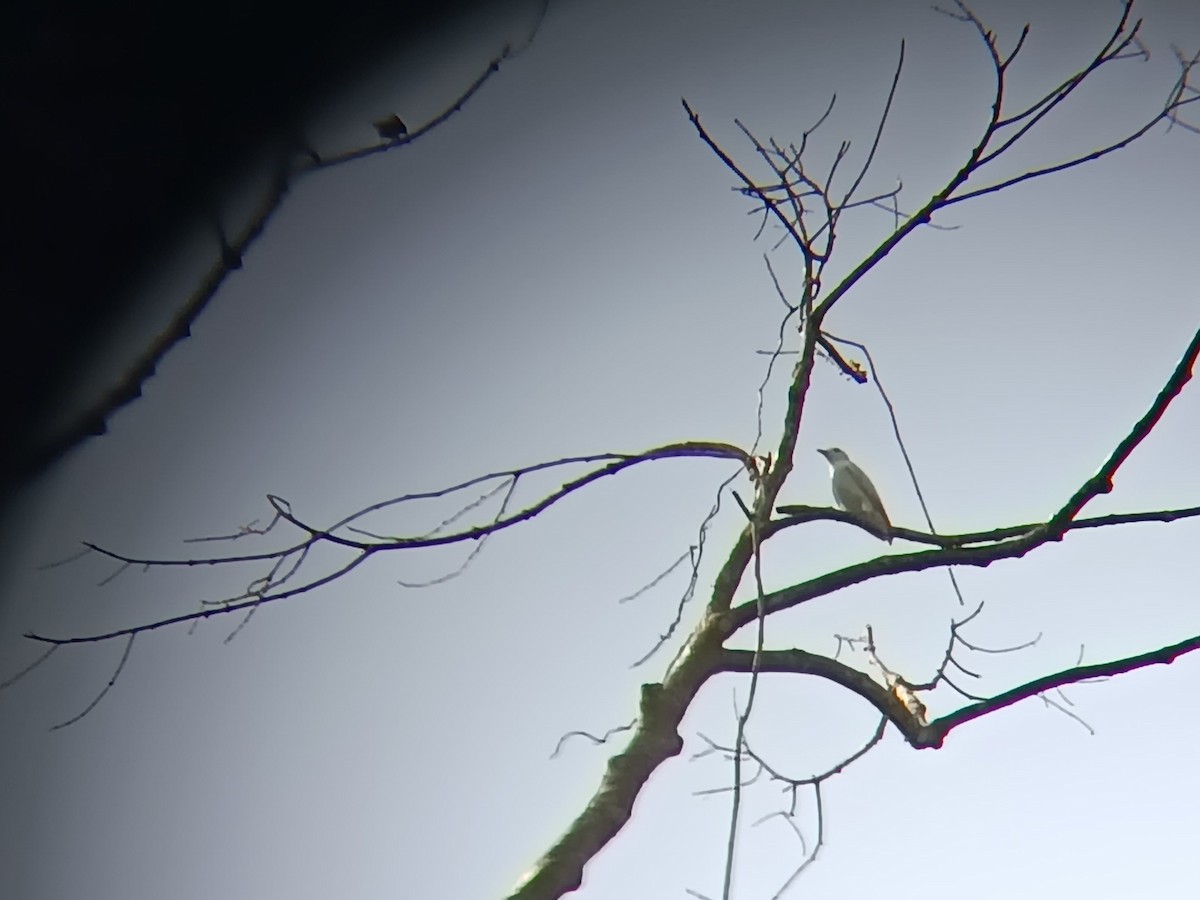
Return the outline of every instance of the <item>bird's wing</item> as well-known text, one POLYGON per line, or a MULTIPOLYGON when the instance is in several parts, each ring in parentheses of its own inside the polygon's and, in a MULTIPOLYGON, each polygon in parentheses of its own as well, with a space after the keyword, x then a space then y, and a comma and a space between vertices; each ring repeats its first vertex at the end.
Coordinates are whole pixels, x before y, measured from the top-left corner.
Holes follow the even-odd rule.
POLYGON ((890 528, 890 521, 877 492, 869 478, 854 462, 847 462, 844 467, 844 472, 854 487, 856 495, 851 504, 846 504, 841 496, 835 498, 846 508, 862 513, 872 514, 877 513, 881 516, 886 527, 890 528))

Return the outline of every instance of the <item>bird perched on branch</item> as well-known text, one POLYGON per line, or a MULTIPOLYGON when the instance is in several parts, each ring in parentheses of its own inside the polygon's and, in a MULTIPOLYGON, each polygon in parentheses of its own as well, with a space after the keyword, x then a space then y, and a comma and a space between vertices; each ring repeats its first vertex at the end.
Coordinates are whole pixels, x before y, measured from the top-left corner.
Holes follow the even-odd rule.
POLYGON ((399 116, 393 113, 372 123, 381 139, 395 141, 400 139, 408 134, 407 126, 399 116))
POLYGON ((888 542, 892 543, 891 524, 877 492, 867 475, 839 448, 818 449, 830 464, 833 497, 838 507, 862 519, 870 531, 888 542))

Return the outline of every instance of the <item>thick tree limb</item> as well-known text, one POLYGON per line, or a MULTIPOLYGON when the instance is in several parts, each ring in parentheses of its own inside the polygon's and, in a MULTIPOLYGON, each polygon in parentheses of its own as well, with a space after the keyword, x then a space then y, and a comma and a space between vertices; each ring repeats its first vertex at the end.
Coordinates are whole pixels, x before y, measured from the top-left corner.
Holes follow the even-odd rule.
MULTIPOLYGON (((758 663, 760 673, 811 675, 826 679, 859 695, 896 726, 915 749, 938 749, 952 730, 971 721, 1054 689, 1091 680, 1122 674, 1152 665, 1167 665, 1184 655, 1200 649, 1200 634, 1165 647, 1108 662, 1075 667, 1037 678, 987 699, 962 708, 922 726, 889 690, 864 673, 834 659, 798 649, 764 650, 758 663)), ((755 664, 752 651, 725 649, 718 664, 721 672, 749 673, 755 664)))
POLYGON ((720 641, 725 630, 718 618, 709 616, 694 635, 688 650, 662 684, 643 685, 638 724, 625 750, 610 759, 599 788, 584 810, 549 851, 526 873, 508 896, 508 900, 529 900, 559 897, 582 886, 583 869, 617 833, 632 816, 634 801, 659 765, 682 751, 683 743, 678 730, 683 717, 699 689, 713 672, 721 654, 720 641))

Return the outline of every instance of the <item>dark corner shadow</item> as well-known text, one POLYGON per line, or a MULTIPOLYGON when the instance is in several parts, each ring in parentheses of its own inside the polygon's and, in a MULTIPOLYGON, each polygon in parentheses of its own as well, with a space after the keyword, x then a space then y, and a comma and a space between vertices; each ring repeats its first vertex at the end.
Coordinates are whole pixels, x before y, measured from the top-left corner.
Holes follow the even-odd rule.
MULTIPOLYGON (((512 3, 483 0, 399 0, 389 3, 348 0, 316 9, 273 0, 254 3, 96 3, 69 0, 55 4, 23 3, 6 12, 0 66, 4 113, 0 120, 0 146, 9 158, 0 227, 4 325, 0 335, 0 512, 19 497, 20 490, 107 426, 102 416, 53 432, 49 426, 68 391, 85 375, 81 360, 129 309, 131 288, 161 254, 171 249, 181 226, 241 163, 265 149, 299 138, 308 111, 350 85, 366 69, 408 43, 417 46, 456 21, 512 3)), ((136 382, 125 401, 137 396, 136 382)))

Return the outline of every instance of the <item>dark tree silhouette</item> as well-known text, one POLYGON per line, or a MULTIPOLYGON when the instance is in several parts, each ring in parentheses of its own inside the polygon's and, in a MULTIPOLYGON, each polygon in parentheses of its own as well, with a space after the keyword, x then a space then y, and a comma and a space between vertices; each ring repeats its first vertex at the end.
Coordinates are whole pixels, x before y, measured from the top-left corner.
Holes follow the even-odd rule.
POLYGON ((114 10, 47 11, 43 22, 26 23, 37 46, 42 32, 56 39, 52 45, 96 52, 102 59, 56 51, 44 59, 16 55, 6 81, 39 89, 12 92, 24 131, 43 140, 26 154, 52 171, 28 180, 30 225, 13 236, 45 247, 45 232, 59 233, 76 219, 87 235, 70 239, 75 266, 46 264, 28 247, 12 256, 31 267, 37 288, 14 286, 18 327, 8 329, 22 349, 43 342, 42 330, 53 330, 46 349, 26 355, 4 347, 4 381, 26 387, 3 413, 10 435, 0 448, 0 500, 17 485, 44 472, 75 447, 107 431, 112 415, 138 398, 169 352, 183 340, 266 229, 294 187, 314 173, 406 147, 460 112, 496 73, 531 44, 549 8, 546 0, 520 45, 501 47, 467 86, 428 121, 408 127, 395 113, 375 125, 380 141, 324 155, 308 145, 297 123, 316 92, 309 79, 321 77, 334 84, 400 35, 432 31, 491 2, 456 0, 446 3, 401 2, 388 11, 354 3, 294 31, 289 41, 273 40, 280 19, 290 17, 290 8, 267 3, 227 20, 210 8, 192 21, 192 41, 199 52, 221 58, 223 66, 201 65, 177 46, 178 19, 159 21, 114 10), (160 249, 152 235, 194 205, 246 157, 262 152, 263 146, 275 147, 274 171, 250 216, 237 227, 216 220, 212 264, 162 328, 85 404, 61 420, 49 415, 74 377, 77 347, 120 314, 122 304, 114 297, 143 263, 132 250, 142 244, 146 257, 160 249), (88 276, 84 287, 67 288, 66 281, 82 269, 88 276), (346 32, 354 36, 352 55, 340 50, 346 32), (61 121, 61 111, 70 103, 78 121, 61 121), (36 291, 46 291, 54 303, 30 302, 36 291), (44 382, 39 403, 28 384, 44 382), (77 211, 64 222, 59 207, 66 205, 77 211), (78 212, 102 215, 102 227, 78 212), (194 77, 196 67, 209 73, 202 80, 194 77), (23 407, 41 407, 32 416, 23 407))

